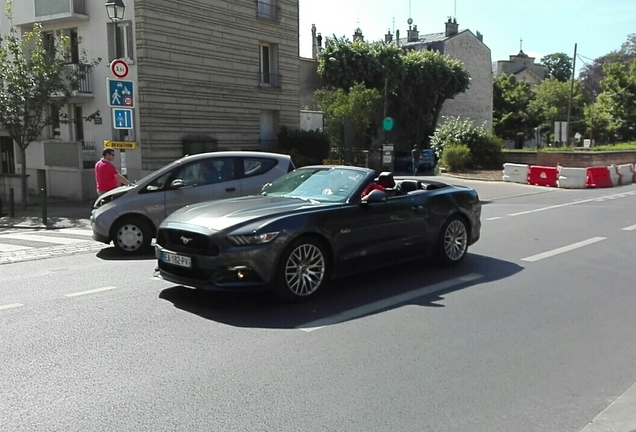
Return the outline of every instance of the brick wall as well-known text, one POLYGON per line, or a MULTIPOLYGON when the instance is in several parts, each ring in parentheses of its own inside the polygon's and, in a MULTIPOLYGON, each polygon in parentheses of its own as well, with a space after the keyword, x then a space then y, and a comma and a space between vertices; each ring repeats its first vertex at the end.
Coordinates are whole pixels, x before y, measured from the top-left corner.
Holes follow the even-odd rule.
POLYGON ((636 151, 618 151, 596 152, 589 151, 581 152, 522 152, 508 151, 504 153, 504 161, 507 163, 512 163, 545 166, 555 166, 559 165, 567 167, 580 168, 585 168, 595 166, 604 166, 636 163, 636 151))
POLYGON ((491 56, 490 49, 482 43, 469 31, 464 31, 444 41, 444 53, 454 59, 462 60, 471 77, 470 86, 466 93, 460 94, 454 99, 450 99, 445 102, 442 111, 442 116, 459 116, 463 118, 471 118, 475 126, 480 126, 485 123, 487 128, 492 128, 493 96, 493 80, 491 56))
POLYGON ((298 0, 278 0, 278 19, 272 20, 257 17, 258 3, 253 0, 184 0, 176 2, 169 0, 135 0, 134 8, 136 36, 138 79, 138 107, 140 114, 140 140, 142 144, 142 161, 144 170, 153 170, 183 155, 182 139, 194 136, 217 141, 219 150, 244 149, 259 149, 261 110, 278 111, 278 125, 299 128, 299 81, 298 0), (280 76, 280 88, 267 88, 259 86, 259 46, 261 42, 278 45, 278 72, 280 76))

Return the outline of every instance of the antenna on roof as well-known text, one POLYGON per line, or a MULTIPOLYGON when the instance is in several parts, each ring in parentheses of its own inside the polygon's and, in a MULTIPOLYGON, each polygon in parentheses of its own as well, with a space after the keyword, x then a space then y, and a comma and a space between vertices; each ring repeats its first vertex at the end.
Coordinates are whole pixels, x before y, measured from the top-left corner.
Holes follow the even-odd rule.
POLYGON ((455 0, 454 3, 454 16, 456 19, 457 15, 457 0, 455 0))

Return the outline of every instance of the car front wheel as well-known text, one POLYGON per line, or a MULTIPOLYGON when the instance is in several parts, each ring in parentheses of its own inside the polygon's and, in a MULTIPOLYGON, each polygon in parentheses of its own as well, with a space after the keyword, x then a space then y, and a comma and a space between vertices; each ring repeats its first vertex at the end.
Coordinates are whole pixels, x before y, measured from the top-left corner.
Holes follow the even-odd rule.
POLYGON ((461 262, 466 256, 468 247, 469 231, 468 225, 463 217, 456 215, 450 218, 445 224, 441 232, 438 242, 436 255, 443 265, 455 265, 461 262))
POLYGON ((144 222, 137 218, 129 218, 118 222, 113 232, 113 241, 116 249, 123 253, 132 255, 142 253, 148 250, 151 244, 152 236, 150 227, 144 222))
POLYGON ((286 249, 281 258, 277 271, 275 286, 275 293, 286 300, 297 301, 303 301, 315 297, 322 289, 329 279, 329 267, 328 256, 324 247, 319 241, 309 237, 305 237, 297 240, 286 249))

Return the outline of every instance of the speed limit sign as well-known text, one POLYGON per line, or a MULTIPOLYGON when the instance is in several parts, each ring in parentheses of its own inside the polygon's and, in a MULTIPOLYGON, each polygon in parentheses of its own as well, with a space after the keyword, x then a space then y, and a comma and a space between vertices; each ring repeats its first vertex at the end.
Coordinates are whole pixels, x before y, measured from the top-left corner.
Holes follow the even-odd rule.
POLYGON ((129 71, 129 67, 125 61, 120 59, 114 59, 110 65, 110 69, 113 75, 117 78, 121 79, 126 77, 129 71))

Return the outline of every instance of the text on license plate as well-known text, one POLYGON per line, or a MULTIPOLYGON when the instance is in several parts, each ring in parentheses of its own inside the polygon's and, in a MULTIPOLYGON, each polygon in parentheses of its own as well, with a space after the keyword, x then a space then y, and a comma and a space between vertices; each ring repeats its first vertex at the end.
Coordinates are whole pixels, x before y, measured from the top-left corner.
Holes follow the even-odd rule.
POLYGON ((188 268, 191 268, 192 264, 191 263, 191 257, 184 256, 166 252, 162 252, 162 261, 165 263, 188 268))

